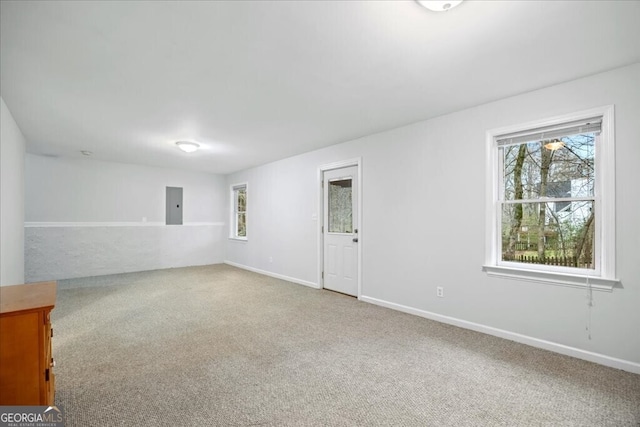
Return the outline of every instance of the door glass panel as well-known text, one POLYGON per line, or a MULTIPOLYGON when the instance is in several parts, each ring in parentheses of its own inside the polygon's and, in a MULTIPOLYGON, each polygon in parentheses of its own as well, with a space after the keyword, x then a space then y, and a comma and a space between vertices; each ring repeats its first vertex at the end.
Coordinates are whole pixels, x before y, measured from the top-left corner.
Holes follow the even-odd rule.
POLYGON ((336 233, 353 233, 353 215, 352 192, 352 178, 341 178, 329 181, 328 190, 328 224, 329 232, 336 233))

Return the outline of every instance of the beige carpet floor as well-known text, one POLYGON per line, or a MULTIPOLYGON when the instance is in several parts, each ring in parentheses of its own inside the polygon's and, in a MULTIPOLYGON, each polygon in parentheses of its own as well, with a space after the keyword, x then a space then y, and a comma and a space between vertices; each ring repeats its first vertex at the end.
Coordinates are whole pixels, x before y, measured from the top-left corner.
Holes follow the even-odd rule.
POLYGON ((368 304, 340 294, 309 288, 223 265, 214 265, 60 281, 53 318, 57 389, 56 403, 64 408, 67 427, 104 426, 634 426, 640 425, 640 376, 368 304))

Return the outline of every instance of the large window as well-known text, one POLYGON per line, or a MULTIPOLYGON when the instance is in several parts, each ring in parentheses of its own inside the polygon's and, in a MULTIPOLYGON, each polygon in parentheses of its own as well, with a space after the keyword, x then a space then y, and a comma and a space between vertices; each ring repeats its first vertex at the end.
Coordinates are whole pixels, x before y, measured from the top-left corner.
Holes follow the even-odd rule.
POLYGON ((608 107, 531 124, 489 132, 489 171, 490 175, 487 259, 485 270, 491 273, 580 286, 598 286, 610 289, 615 283, 614 263, 615 250, 614 203, 613 108, 608 107))
POLYGON ((242 184, 238 184, 231 186, 232 213, 231 224, 231 238, 242 239, 247 239, 247 183, 242 184))

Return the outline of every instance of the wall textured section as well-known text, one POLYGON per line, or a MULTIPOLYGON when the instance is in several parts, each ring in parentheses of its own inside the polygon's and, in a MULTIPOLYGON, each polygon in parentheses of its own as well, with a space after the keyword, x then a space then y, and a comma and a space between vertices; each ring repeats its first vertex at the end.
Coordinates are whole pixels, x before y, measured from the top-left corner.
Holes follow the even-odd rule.
POLYGON ((26 277, 30 282, 111 274, 196 265, 204 265, 220 263, 223 259, 225 230, 224 223, 219 225, 165 226, 97 226, 29 227, 25 228, 26 240, 26 277))
POLYGON ((24 233, 23 229, 25 214, 24 188, 25 153, 26 141, 4 101, 0 97, 0 221, 0 286, 20 284, 24 283, 25 278, 24 267, 24 233))
POLYGON ((249 238, 247 242, 228 242, 226 259, 231 263, 311 282, 318 283, 319 233, 319 199, 318 166, 356 157, 362 157, 363 217, 360 232, 360 249, 362 253, 362 297, 366 300, 419 313, 430 313, 440 319, 455 319, 461 325, 473 325, 517 337, 528 337, 530 341, 550 343, 555 349, 570 348, 586 354, 596 354, 602 360, 620 360, 640 371, 640 264, 638 256, 640 229, 640 187, 634 184, 640 181, 640 143, 640 63, 630 66, 487 104, 341 144, 234 174, 228 177, 228 183, 249 182, 249 238), (612 292, 594 292, 594 307, 588 308, 586 290, 507 279, 489 277, 481 271, 485 256, 485 164, 487 130, 524 123, 610 104, 616 105, 617 274, 623 285, 612 292), (436 297, 436 286, 444 286, 445 298, 436 297), (590 320, 591 336, 585 329, 590 320))
POLYGON ((27 154, 26 159, 26 276, 29 281, 59 279, 196 265, 220 263, 224 260, 226 210, 224 206, 226 189, 224 177, 218 175, 83 159, 53 158, 27 154), (165 190, 167 186, 182 187, 184 192, 184 225, 165 226, 165 190))

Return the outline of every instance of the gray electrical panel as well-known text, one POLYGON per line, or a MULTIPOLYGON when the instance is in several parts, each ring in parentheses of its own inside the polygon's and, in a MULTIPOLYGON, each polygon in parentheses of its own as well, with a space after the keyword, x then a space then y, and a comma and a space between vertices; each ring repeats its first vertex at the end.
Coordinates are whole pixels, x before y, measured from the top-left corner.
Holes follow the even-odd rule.
POLYGON ((166 187, 166 225, 183 225, 183 218, 182 214, 183 210, 183 189, 180 187, 166 187))

